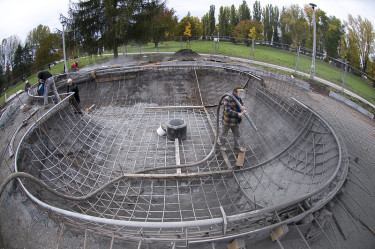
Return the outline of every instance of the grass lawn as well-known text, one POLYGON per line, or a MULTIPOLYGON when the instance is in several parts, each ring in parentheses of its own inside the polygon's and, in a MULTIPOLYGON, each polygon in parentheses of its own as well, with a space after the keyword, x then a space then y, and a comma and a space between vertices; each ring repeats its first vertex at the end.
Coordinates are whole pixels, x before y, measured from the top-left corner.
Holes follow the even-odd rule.
MULTIPOLYGON (((235 44, 228 42, 213 43, 212 41, 191 41, 190 43, 175 41, 168 41, 160 43, 157 50, 154 43, 150 43, 140 46, 134 45, 120 46, 118 51, 119 55, 130 53, 134 53, 157 52, 161 53, 166 52, 175 52, 180 50, 189 48, 199 53, 212 54, 214 49, 216 54, 220 54, 229 56, 247 58, 251 58, 251 46, 248 47, 244 44, 235 44)), ((293 69, 296 67, 297 54, 289 51, 260 45, 255 45, 254 54, 254 60, 265 62, 293 69)), ((372 82, 363 79, 352 74, 347 73, 345 88, 361 96, 375 105, 375 90, 372 86, 372 82)), ((342 84, 344 72, 340 69, 323 61, 317 59, 315 75, 331 82, 339 86, 343 85, 342 84)), ((300 54, 299 58, 298 71, 304 72, 309 74, 311 65, 311 57, 300 54)), ((97 56, 93 57, 79 58, 79 68, 90 64, 95 63, 101 60, 106 60, 104 56, 97 56)), ((7 91, 8 96, 20 89, 24 89, 24 81, 14 86, 10 87, 7 91)), ((59 63, 51 68, 51 74, 63 73, 63 63, 59 63)), ((36 74, 27 79, 33 84, 37 83, 36 74)), ((74 60, 68 60, 67 64, 69 70, 74 60)), ((0 105, 4 104, 4 95, 1 95, 0 105)), ((103 54, 110 54, 114 51, 104 51, 103 54)))
MULTIPOLYGON (((95 63, 102 62, 106 61, 112 58, 111 56, 95 56, 91 57, 86 57, 70 60, 67 61, 67 66, 70 72, 70 70, 71 66, 74 61, 77 60, 79 64, 79 68, 87 66, 95 63)), ((6 93, 7 97, 8 97, 19 90, 23 90, 25 86, 25 82, 22 81, 10 87, 6 90, 6 93)), ((50 69, 44 69, 48 71, 53 75, 55 75, 60 74, 64 72, 64 62, 60 62, 55 65, 50 67, 52 68, 50 69)), ((37 83, 37 73, 27 78, 27 79, 32 85, 36 83, 37 83)), ((0 102, 0 106, 2 106, 5 102, 5 93, 1 94, 0 102)))

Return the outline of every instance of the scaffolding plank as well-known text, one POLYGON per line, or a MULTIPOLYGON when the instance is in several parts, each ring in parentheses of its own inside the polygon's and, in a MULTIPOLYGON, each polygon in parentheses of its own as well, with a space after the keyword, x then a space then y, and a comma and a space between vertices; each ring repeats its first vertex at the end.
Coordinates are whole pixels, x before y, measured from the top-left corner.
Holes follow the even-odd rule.
POLYGON ((247 148, 243 147, 241 148, 245 151, 243 152, 239 152, 238 155, 236 163, 236 166, 241 167, 244 165, 244 164, 246 149, 247 148))

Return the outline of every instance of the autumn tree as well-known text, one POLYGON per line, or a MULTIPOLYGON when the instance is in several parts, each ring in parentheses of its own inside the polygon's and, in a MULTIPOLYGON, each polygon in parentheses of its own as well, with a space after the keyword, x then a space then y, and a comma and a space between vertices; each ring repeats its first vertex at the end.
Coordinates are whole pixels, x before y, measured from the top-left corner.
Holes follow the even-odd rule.
POLYGON ((191 26, 191 36, 194 37, 198 37, 202 35, 203 29, 203 25, 201 21, 200 21, 198 17, 192 17, 189 12, 185 17, 180 20, 180 21, 176 26, 175 31, 175 35, 178 36, 184 36, 184 33, 188 24, 189 22, 191 26))
POLYGON ((375 36, 374 29, 371 22, 367 19, 362 19, 361 15, 356 18, 349 14, 348 17, 348 21, 345 25, 348 31, 346 38, 348 45, 350 49, 350 59, 352 66, 354 61, 359 61, 359 68, 365 73, 370 59, 370 55, 374 53, 374 48, 375 44, 374 42, 375 36))
POLYGON ((344 26, 341 22, 342 21, 334 16, 330 16, 328 20, 327 27, 324 31, 322 40, 323 44, 328 56, 336 58, 340 55, 338 55, 338 50, 340 46, 340 42, 341 38, 345 33, 344 26))
POLYGON ((244 21, 240 21, 238 25, 234 28, 233 35, 234 37, 239 38, 249 38, 249 35, 252 28, 253 30, 252 37, 256 36, 255 37, 254 39, 262 39, 263 37, 262 32, 263 34, 263 28, 261 24, 255 20, 242 20, 244 21))
POLYGON ((36 67, 40 69, 41 68, 51 63, 61 59, 63 56, 61 46, 61 36, 56 33, 50 33, 49 35, 41 39, 37 48, 34 62, 36 67))
POLYGON ((309 26, 305 18, 303 9, 302 9, 297 5, 292 5, 288 8, 284 7, 281 13, 280 20, 280 26, 282 34, 281 40, 283 43, 292 44, 293 46, 297 46, 304 45, 304 41, 309 34, 309 26))
POLYGON ((51 32, 50 31, 50 27, 39 24, 38 26, 28 33, 26 38, 25 43, 28 44, 29 47, 33 58, 34 58, 36 51, 36 50, 40 43, 40 39, 41 40, 48 36, 51 32))

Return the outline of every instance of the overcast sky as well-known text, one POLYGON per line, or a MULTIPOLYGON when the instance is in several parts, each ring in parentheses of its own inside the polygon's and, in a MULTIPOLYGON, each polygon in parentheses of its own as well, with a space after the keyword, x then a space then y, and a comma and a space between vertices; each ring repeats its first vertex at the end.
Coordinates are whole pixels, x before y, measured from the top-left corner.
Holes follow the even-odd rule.
MULTIPOLYGON (((34 29, 40 24, 50 27, 51 31, 58 29, 62 29, 59 20, 60 14, 66 15, 69 7, 69 0, 0 0, 0 11, 1 15, 0 28, 0 41, 13 35, 17 35, 24 43, 28 32, 34 29)), ((282 6, 289 6, 292 4, 297 4, 301 7, 311 2, 316 4, 318 9, 319 8, 326 12, 328 16, 334 15, 342 20, 347 20, 349 13, 355 16, 359 15, 370 20, 375 28, 375 0, 310 0, 306 1, 294 0, 260 0, 261 7, 265 7, 268 4, 277 5, 281 11, 282 6)), ((187 1, 179 0, 167 0, 167 6, 175 10, 179 20, 185 16, 189 10, 192 16, 196 16, 200 18, 209 11, 210 5, 214 4, 216 6, 215 13, 217 17, 220 6, 231 6, 233 3, 237 8, 244 0, 191 0, 187 1)), ((251 12, 255 0, 246 0, 251 12)), ((72 1, 77 3, 77 0, 72 1)))

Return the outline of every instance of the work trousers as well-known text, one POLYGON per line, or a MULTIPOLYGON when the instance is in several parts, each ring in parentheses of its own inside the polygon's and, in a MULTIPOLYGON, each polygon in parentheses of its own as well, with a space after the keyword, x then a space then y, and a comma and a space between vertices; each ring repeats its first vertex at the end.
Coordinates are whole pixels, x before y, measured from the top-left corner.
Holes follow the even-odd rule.
POLYGON ((234 148, 236 148, 240 147, 239 141, 240 137, 240 129, 238 125, 232 126, 227 126, 223 125, 221 128, 220 136, 219 139, 220 145, 224 146, 225 144, 226 138, 229 130, 230 128, 233 134, 234 140, 234 148))

